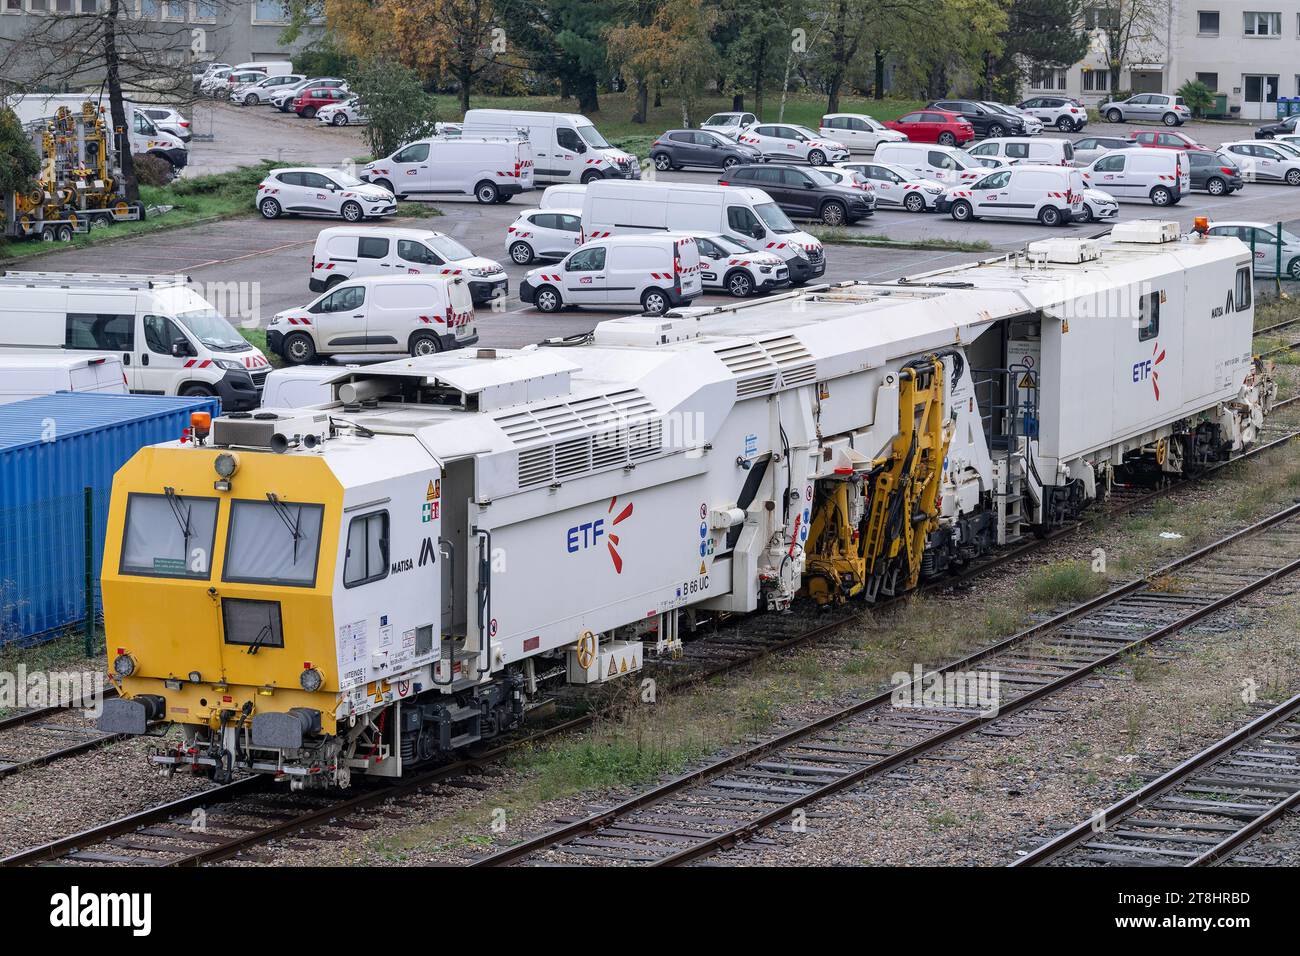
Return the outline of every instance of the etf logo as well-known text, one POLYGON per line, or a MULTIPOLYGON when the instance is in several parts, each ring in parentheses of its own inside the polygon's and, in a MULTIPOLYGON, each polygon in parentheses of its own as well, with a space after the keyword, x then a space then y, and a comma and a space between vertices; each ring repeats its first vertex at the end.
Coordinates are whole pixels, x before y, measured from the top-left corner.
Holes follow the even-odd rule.
POLYGON ((1160 391, 1158 383, 1159 373, 1155 367, 1165 359, 1166 352, 1160 348, 1157 341, 1153 347, 1152 357, 1134 363, 1132 367, 1132 382, 1137 383, 1149 380, 1151 381, 1156 400, 1160 399, 1160 391))
MULTIPOLYGON (((633 505, 630 501, 606 526, 606 517, 599 518, 571 527, 567 530, 566 543, 567 551, 571 554, 596 546, 603 537, 616 573, 622 574, 623 560, 617 548, 619 544, 619 535, 612 532, 612 528, 630 517, 633 512, 633 505)), ((617 499, 616 495, 611 500, 607 509, 607 516, 613 514, 617 499)))

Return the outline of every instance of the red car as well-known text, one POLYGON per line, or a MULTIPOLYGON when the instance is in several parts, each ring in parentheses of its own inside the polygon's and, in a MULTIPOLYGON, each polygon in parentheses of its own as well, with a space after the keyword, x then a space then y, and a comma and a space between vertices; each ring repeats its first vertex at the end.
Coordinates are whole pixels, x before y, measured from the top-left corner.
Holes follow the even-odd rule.
POLYGON ((317 112, 321 107, 341 102, 349 98, 352 94, 338 88, 320 87, 312 87, 303 90, 294 99, 292 108, 301 117, 309 119, 314 118, 317 112))
POLYGON ((939 110, 919 110, 901 116, 898 120, 885 122, 885 127, 904 133, 910 141, 942 144, 952 146, 964 144, 972 140, 975 135, 972 125, 958 114, 939 110))
POLYGON ((1160 130, 1138 130, 1130 133, 1128 139, 1144 147, 1168 149, 1193 150, 1209 150, 1207 146, 1200 144, 1190 137, 1183 133, 1160 130))

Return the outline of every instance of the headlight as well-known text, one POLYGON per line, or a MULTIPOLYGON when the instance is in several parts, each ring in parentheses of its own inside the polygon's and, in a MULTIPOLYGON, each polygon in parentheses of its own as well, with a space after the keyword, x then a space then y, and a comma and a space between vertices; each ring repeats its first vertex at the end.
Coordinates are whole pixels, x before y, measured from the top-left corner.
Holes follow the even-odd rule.
POLYGON ((501 271, 501 266, 494 264, 487 267, 479 267, 468 269, 469 274, 476 277, 486 277, 497 273, 501 271))
POLYGON ((934 186, 923 187, 924 191, 932 195, 940 195, 943 191, 942 187, 934 186))
POLYGON ((134 672, 136 668, 136 663, 130 655, 122 653, 115 657, 113 664, 113 670, 116 675, 121 678, 126 678, 131 676, 134 672))
POLYGON ((299 680, 301 688, 309 693, 313 693, 319 690, 323 684, 323 677, 320 671, 313 667, 302 670, 299 680))
POLYGON ((237 361, 224 359, 213 359, 213 364, 222 369, 235 371, 240 370, 245 370, 245 367, 237 361))
POLYGON ((772 267, 768 266, 760 266, 759 268, 761 273, 766 275, 772 273, 772 267))
POLYGON ((235 454, 228 452, 222 452, 214 459, 214 469, 219 477, 223 479, 229 479, 237 471, 239 464, 238 458, 235 454))

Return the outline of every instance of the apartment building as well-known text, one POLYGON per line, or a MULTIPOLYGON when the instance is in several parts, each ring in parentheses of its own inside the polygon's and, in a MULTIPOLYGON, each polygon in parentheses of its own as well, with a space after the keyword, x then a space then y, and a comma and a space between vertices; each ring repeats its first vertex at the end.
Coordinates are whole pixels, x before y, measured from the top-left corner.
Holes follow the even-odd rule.
MULTIPOLYGON (((1134 43, 1117 88, 1137 92, 1175 92, 1186 80, 1199 79, 1215 92, 1226 95, 1228 114, 1248 119, 1267 119, 1276 116, 1278 97, 1300 97, 1300 0, 1135 0, 1151 6, 1134 43)), ((1093 39, 1086 58, 1068 68, 1027 66, 1026 94, 1061 93, 1093 106, 1107 97, 1112 86, 1104 33, 1111 13, 1105 6, 1085 7, 1085 25, 1093 39)))
MULTIPOLYGON (((323 28, 323 20, 307 28, 289 48, 283 47, 280 37, 289 20, 282 0, 120 0, 128 18, 144 24, 157 24, 148 35, 170 49, 165 52, 179 58, 236 63, 265 59, 282 59, 318 37, 323 28)), ((32 29, 39 29, 40 19, 52 16, 94 13, 108 8, 108 0, 0 0, 0 44, 18 41, 32 29)))

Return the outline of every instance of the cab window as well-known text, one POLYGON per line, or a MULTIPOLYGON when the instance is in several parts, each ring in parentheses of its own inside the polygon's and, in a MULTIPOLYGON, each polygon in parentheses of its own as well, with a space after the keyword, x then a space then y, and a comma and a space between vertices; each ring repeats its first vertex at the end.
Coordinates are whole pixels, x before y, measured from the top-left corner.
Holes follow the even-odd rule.
POLYGON ((65 336, 65 349, 98 349, 116 351, 133 351, 135 318, 131 315, 68 313, 66 317, 65 336))
POLYGON ((1125 158, 1121 156, 1107 156, 1099 160, 1095 163, 1093 168, 1097 171, 1110 172, 1122 171, 1125 166, 1125 158))
POLYGON ((1011 178, 1011 171, 1003 171, 986 177, 978 182, 973 188, 981 190, 988 189, 998 189, 1007 186, 1011 178))
POLYGON ((578 152, 585 152, 585 147, 577 133, 573 130, 565 127, 556 130, 556 139, 557 143, 561 148, 578 152))
POLYGON ((171 356, 173 352, 173 346, 179 343, 184 345, 188 350, 189 341, 176 324, 166 317, 151 315, 146 315, 143 321, 145 340, 149 351, 155 354, 171 356))
POLYGON ((347 311, 362 307, 365 301, 365 286, 358 285, 340 288, 323 299, 312 311, 316 313, 334 313, 347 311))
POLYGON ((123 574, 160 577, 206 579, 210 576, 211 560, 219 502, 214 498, 200 498, 169 494, 130 493, 128 498, 119 571, 123 574))
POLYGON ((344 586, 350 588, 382 579, 387 576, 389 569, 389 516, 387 510, 358 516, 352 519, 349 526, 344 566, 344 586))
POLYGON ((1005 144, 1005 156, 1012 158, 1027 158, 1029 154, 1029 146, 1027 142, 1013 142, 1005 144))
POLYGON ((403 260, 419 264, 438 265, 442 264, 442 260, 437 257, 421 242, 410 240, 398 240, 397 247, 398 256, 403 260))
POLYGON ((1139 341, 1146 341, 1156 338, 1159 333, 1160 305, 1160 292, 1156 291, 1142 296, 1139 301, 1139 316, 1138 325, 1139 341))
POLYGON ((1236 311, 1243 311, 1251 307, 1253 290, 1252 279, 1252 268, 1248 266, 1237 270, 1236 277, 1234 301, 1236 311))
POLYGON ((232 503, 224 568, 222 581, 302 587, 312 587, 315 583, 324 509, 322 505, 287 502, 277 498, 270 500, 237 500, 232 503))
POLYGON ((763 230, 757 218, 752 211, 745 207, 729 207, 727 211, 729 228, 739 233, 757 238, 763 236, 763 230))
POLYGON ((934 168, 943 169, 956 169, 957 165, 953 158, 945 153, 931 150, 928 154, 928 164, 934 168))
POLYGON ((599 271, 605 267, 606 251, 605 247, 594 247, 589 249, 585 249, 575 253, 569 258, 566 264, 566 271, 576 272, 581 271, 599 271))
POLYGON ((248 646, 250 655, 262 647, 284 648, 284 640, 279 601, 271 601, 222 597, 221 604, 224 642, 228 644, 248 646))
POLYGON ((404 148, 393 156, 393 161, 399 163, 406 163, 423 162, 427 160, 430 148, 428 143, 414 143, 404 148))

